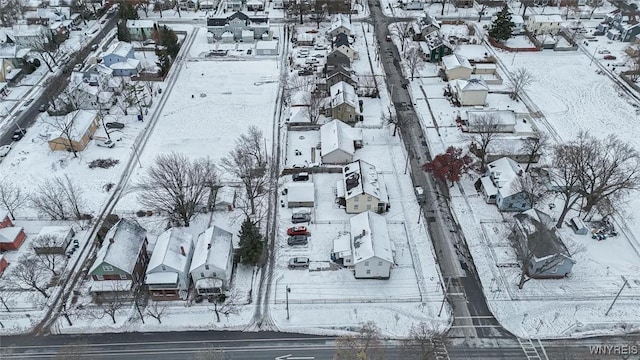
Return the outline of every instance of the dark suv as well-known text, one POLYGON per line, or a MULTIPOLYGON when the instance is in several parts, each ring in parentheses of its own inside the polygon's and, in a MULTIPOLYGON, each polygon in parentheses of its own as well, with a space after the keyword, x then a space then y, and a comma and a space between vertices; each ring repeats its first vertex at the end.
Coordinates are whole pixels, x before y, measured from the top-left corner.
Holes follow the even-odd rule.
POLYGON ((308 181, 309 179, 309 173, 305 172, 300 172, 302 173, 297 173, 292 175, 292 177, 293 181, 297 182, 298 181, 308 181))
POLYGON ((295 245, 306 245, 308 242, 308 236, 306 235, 297 235, 289 237, 287 243, 292 246, 295 245))
POLYGON ((311 218, 309 214, 301 213, 294 213, 291 219, 292 223, 300 223, 309 222, 311 218))

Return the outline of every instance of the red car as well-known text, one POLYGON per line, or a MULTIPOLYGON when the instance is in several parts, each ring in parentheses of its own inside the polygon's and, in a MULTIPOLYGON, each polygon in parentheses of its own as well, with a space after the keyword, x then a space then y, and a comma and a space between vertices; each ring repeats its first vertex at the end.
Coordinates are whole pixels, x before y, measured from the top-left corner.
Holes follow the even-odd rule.
POLYGON ((288 236, 303 235, 307 235, 307 230, 305 226, 294 226, 296 227, 291 227, 287 229, 287 234, 288 236))
POLYGON ((612 55, 605 55, 603 58, 606 60, 616 60, 616 57, 612 55))

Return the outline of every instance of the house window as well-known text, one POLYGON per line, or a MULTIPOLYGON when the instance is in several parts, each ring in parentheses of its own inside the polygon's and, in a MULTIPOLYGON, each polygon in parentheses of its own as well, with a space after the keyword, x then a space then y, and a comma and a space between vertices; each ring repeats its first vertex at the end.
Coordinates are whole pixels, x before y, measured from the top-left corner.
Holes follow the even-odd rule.
POLYGON ((369 266, 369 261, 365 261, 364 264, 364 266, 369 266))
POLYGON ((370 202, 372 201, 372 196, 368 196, 367 201, 370 202))
POLYGON ((371 270, 367 269, 369 270, 366 270, 366 274, 369 275, 371 274, 371 270))
POLYGON ((371 206, 369 203, 367 206, 367 210, 371 210, 371 206))
POLYGON ((200 277, 203 278, 204 278, 204 273, 200 273, 200 277))
POLYGON ((380 268, 383 264, 383 262, 381 261, 380 262, 379 260, 378 265, 380 268))
POLYGON ((210 270, 209 265, 205 265, 205 270, 209 270, 209 268, 210 270))
POLYGON ((354 198, 354 202, 358 202, 359 200, 359 196, 357 196, 354 198))
POLYGON ((163 265, 162 267, 162 271, 166 271, 166 267, 163 265))
POLYGON ((125 274, 121 274, 119 275, 121 280, 127 280, 127 275, 125 274))
POLYGON ((102 268, 103 271, 107 272, 111 272, 113 271, 113 267, 109 265, 103 265, 102 268))
POLYGON ((217 276, 218 275, 214 272, 212 275, 212 277, 216 278, 217 276))
POLYGON ((354 206, 354 210, 358 210, 359 207, 356 203, 354 206))
POLYGON ((99 281, 100 281, 104 280, 104 276, 102 275, 96 275, 96 279, 99 281))

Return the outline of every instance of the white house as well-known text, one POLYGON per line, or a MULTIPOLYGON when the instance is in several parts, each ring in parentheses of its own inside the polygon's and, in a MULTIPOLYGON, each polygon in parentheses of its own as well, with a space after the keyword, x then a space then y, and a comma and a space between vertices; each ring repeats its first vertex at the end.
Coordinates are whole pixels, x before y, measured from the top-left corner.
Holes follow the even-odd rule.
POLYGON ((341 33, 346 34, 347 36, 351 35, 351 23, 347 14, 334 14, 331 20, 331 24, 328 30, 328 35, 332 38, 341 33))
POLYGON ((369 210, 380 212, 386 212, 389 207, 389 199, 385 182, 382 176, 380 176, 374 166, 362 160, 358 160, 343 167, 343 179, 337 182, 337 194, 340 204, 346 207, 346 213, 360 213, 369 210))
POLYGON ((314 184, 311 182, 294 182, 287 184, 287 203, 289 208, 300 207, 314 207, 314 200, 315 196, 314 191, 314 184))
POLYGON ((139 19, 135 20, 126 20, 126 27, 129 32, 131 40, 146 40, 151 38, 154 29, 156 25, 155 20, 146 20, 139 19))
POLYGON ((75 234, 71 226, 63 225, 51 225, 49 226, 45 226, 41 229, 32 245, 36 254, 63 254, 70 243, 72 238, 75 234), (46 240, 40 240, 42 239, 48 239, 46 240))
POLYGON ((472 133, 487 131, 487 126, 490 125, 494 128, 492 131, 502 133, 515 133, 517 120, 515 112, 511 110, 471 110, 461 113, 461 121, 463 125, 463 130, 472 133))
MULTIPOLYGON (((524 23, 525 25, 524 19, 521 15, 512 14, 511 17, 511 22, 515 25, 512 29, 512 35, 519 35, 523 33, 524 29, 524 23)), ((492 21, 493 23, 493 18, 492 21)))
POLYGON ((476 182, 476 188, 480 189, 487 203, 495 203, 501 211, 525 211, 531 209, 532 205, 529 197, 519 184, 519 179, 527 175, 519 164, 510 158, 504 157, 488 164, 487 174, 476 182))
POLYGON ((341 81, 330 87, 330 95, 331 115, 333 118, 341 120, 345 122, 353 124, 358 121, 360 112, 359 107, 358 98, 354 87, 346 82, 341 81))
POLYGON ((335 119, 330 122, 321 126, 320 130, 321 142, 321 159, 323 164, 345 164, 353 161, 353 157, 356 149, 362 147, 362 128, 353 128, 339 120, 335 119))
POLYGON ((217 211, 233 211, 235 206, 236 196, 236 188, 229 186, 223 186, 217 190, 214 208, 217 211))
POLYGON ((189 272, 192 257, 194 253, 194 245, 191 234, 180 228, 172 228, 167 230, 158 237, 151 256, 149 262, 146 273, 145 282, 148 286, 151 298, 155 300, 174 300, 187 298, 190 283, 189 272))
POLYGON ((385 218, 371 211, 367 211, 358 215, 354 216, 350 219, 350 235, 353 263, 355 278, 364 278, 387 279, 390 277, 390 272, 391 268, 394 264, 394 259, 395 247, 391 241, 385 218))
POLYGON ((133 45, 129 43, 120 41, 113 44, 101 55, 103 65, 113 70, 113 76, 126 76, 137 75, 141 68, 140 60, 135 58, 133 45))
POLYGON ((462 106, 482 106, 485 104, 489 89, 483 79, 457 79, 452 82, 451 90, 454 96, 462 106))
POLYGON ((206 296, 219 294, 229 288, 232 273, 233 263, 233 245, 232 241, 233 235, 229 232, 217 226, 213 226, 202 233, 198 237, 193 258, 191 263, 190 272, 196 290, 198 294, 206 296))
POLYGON ((560 30, 562 20, 561 16, 556 14, 557 15, 531 15, 527 20, 526 27, 528 31, 534 34, 551 34, 556 35, 560 30))
POLYGON ((256 55, 277 55, 278 53, 278 41, 276 40, 261 40, 256 43, 256 55))
POLYGON ((458 54, 453 54, 442 57, 442 66, 446 76, 449 81, 457 79, 469 79, 473 71, 473 68, 467 58, 458 54))

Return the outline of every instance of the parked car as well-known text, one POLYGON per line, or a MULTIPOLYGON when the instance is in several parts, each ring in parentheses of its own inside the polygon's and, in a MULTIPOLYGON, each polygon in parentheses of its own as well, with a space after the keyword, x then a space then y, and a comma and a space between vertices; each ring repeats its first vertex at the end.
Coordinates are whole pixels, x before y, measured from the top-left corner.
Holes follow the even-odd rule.
POLYGON ((8 153, 11 149, 11 145, 3 145, 5 146, 0 146, 0 159, 4 158, 8 153))
POLYGON ((295 226, 287 229, 287 234, 288 236, 303 235, 307 235, 307 228, 304 226, 295 226))
POLYGON ((309 53, 310 52, 298 52, 297 57, 300 58, 304 58, 308 57, 309 53))
POLYGON ((293 258, 290 258, 289 261, 288 266, 290 269, 299 268, 305 268, 309 266, 309 259, 305 257, 297 257, 293 258))
POLYGON ((610 54, 610 51, 606 49, 602 49, 597 52, 600 54, 610 54))
POLYGON ((291 246, 300 245, 304 245, 308 244, 308 238, 310 238, 306 235, 297 235, 289 237, 287 243, 291 246))
POLYGON ((387 34, 385 38, 387 42, 390 42, 392 39, 390 34, 387 34))
POLYGON ((118 122, 108 122, 104 125, 108 128, 111 129, 121 129, 125 127, 126 126, 122 123, 118 122))
POLYGON ((33 99, 28 99, 24 104, 23 106, 27 107, 28 106, 35 100, 33 99))
POLYGON ((315 64, 319 63, 319 60, 317 58, 313 57, 305 59, 305 63, 308 64, 315 64))
POLYGON ((22 139, 26 133, 26 130, 24 129, 18 129, 14 131, 12 138, 13 141, 18 141, 22 139))
POLYGON ((45 104, 41 104, 39 107, 39 112, 45 112, 47 109, 47 105, 45 104))
POLYGON ((309 173, 305 172, 300 172, 302 173, 293 174, 292 177, 293 181, 308 181, 309 179, 309 173))
POLYGON ((116 145, 115 144, 112 140, 108 139, 96 139, 96 145, 100 147, 112 148, 116 145))
POLYGON ((328 49, 328 46, 324 44, 315 44, 314 49, 317 50, 324 50, 328 49))
POLYGON ((605 55, 603 58, 606 60, 616 60, 617 58, 615 56, 611 55, 605 55))
POLYGON ((292 216, 291 220, 293 224, 300 223, 309 222, 311 218, 309 214, 303 213, 294 213, 292 216))
POLYGON ((298 71, 298 76, 306 76, 313 75, 314 72, 310 69, 303 69, 298 71))
POLYGON ((94 44, 91 46, 91 50, 92 50, 94 51, 98 49, 98 44, 94 44))
POLYGON ((303 169, 307 168, 307 164, 299 163, 298 164, 294 164, 293 163, 292 168, 297 169, 303 169))

